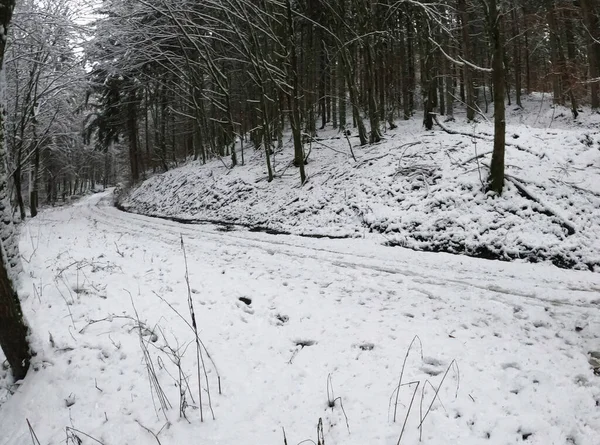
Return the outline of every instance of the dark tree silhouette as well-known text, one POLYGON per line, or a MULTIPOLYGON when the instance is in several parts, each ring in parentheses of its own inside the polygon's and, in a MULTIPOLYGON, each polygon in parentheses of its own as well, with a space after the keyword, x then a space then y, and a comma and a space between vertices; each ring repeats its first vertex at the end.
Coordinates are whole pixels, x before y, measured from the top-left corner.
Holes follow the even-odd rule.
MULTIPOLYGON (((15 379, 23 379, 27 372, 31 355, 27 337, 28 329, 24 322, 19 300, 10 275, 10 267, 5 241, 0 241, 0 346, 5 354, 15 379)), ((10 209, 7 192, 7 172, 4 127, 4 104, 0 104, 0 223, 2 232, 12 224, 11 220, 10 209)), ((0 0, 0 23, 5 34, 11 21, 15 0, 0 0)), ((0 72, 3 63, 6 43, 6 35, 2 35, 0 39, 0 72)))

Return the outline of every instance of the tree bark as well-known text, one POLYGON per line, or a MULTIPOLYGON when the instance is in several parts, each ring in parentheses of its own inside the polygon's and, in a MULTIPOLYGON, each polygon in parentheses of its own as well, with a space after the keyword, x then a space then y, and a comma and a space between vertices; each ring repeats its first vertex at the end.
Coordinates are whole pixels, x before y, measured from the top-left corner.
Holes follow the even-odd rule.
POLYGON ((375 84, 374 65, 372 50, 372 46, 369 42, 366 46, 364 53, 365 55, 365 77, 366 83, 365 87, 367 91, 370 126, 370 130, 369 143, 375 143, 380 142, 381 136, 379 128, 380 118, 376 98, 375 84))
POLYGON ((288 40, 290 59, 289 75, 292 84, 291 99, 290 122, 292 130, 294 145, 294 164, 299 168, 301 184, 304 184, 306 180, 304 153, 301 134, 299 91, 298 60, 297 55, 295 29, 292 12, 291 0, 287 0, 286 3, 287 12, 288 40))
POLYGON ((506 127, 505 118, 504 88, 505 84, 505 76, 503 62, 503 55, 504 49, 500 23, 501 17, 498 10, 497 0, 489 0, 489 23, 488 25, 491 38, 493 51, 492 70, 492 80, 494 91, 494 140, 492 157, 489 180, 489 190, 497 193, 501 195, 503 190, 504 182, 505 158, 505 131, 506 127))
MULTIPOLYGON (((442 61, 445 83, 445 107, 446 121, 454 121, 454 92, 453 69, 452 65, 446 57, 442 57, 442 61)), ((452 52, 450 48, 448 43, 448 39, 446 37, 446 50, 450 53, 452 52)))
POLYGON ((339 128, 343 133, 346 129, 347 122, 346 115, 347 111, 346 106, 346 88, 345 75, 344 77, 345 70, 343 60, 343 56, 339 58, 337 73, 337 79, 339 110, 339 128))
POLYGON ((38 210, 39 191, 38 193, 39 185, 39 177, 40 155, 40 147, 36 143, 35 152, 33 158, 33 163, 31 173, 32 177, 30 195, 30 212, 32 218, 38 215, 38 210))
MULTIPOLYGON (((462 48, 463 58, 472 62, 471 39, 469 29, 469 19, 465 0, 458 0, 457 7, 460 15, 462 36, 462 48)), ((475 100, 472 71, 467 65, 462 66, 466 105, 467 121, 472 121, 475 117, 475 100)))
POLYGON ((548 4, 547 17, 548 25, 550 33, 549 38, 551 54, 552 71, 553 103, 557 105, 564 105, 563 85, 564 69, 564 60, 556 18, 554 0, 553 0, 548 4))
POLYGON ((567 61, 565 75, 565 80, 571 105, 571 109, 574 120, 577 118, 579 113, 576 93, 577 75, 577 59, 576 40, 573 25, 573 10, 568 7, 563 8, 563 14, 567 53, 567 61))
POLYGON ((140 165, 138 157, 139 157, 138 139, 137 116, 137 107, 133 98, 130 98, 130 102, 128 106, 127 126, 129 147, 129 152, 130 170, 133 184, 134 183, 138 182, 140 178, 140 171, 139 169, 140 165))
POLYGON ((599 20, 594 5, 597 5, 597 0, 580 0, 581 7, 585 25, 587 29, 586 34, 589 68, 589 75, 591 79, 590 85, 591 95, 591 107, 596 110, 600 108, 600 83, 598 80, 600 77, 600 37, 599 20))
POLYGON ((511 5, 512 12, 511 23, 511 35, 513 42, 513 63, 515 79, 515 83, 516 105, 522 109, 521 92, 522 87, 521 84, 522 71, 521 64, 520 38, 518 22, 518 10, 515 5, 515 1, 512 0, 511 5))
POLYGON ((13 175, 13 181, 15 189, 15 196, 19 209, 21 221, 23 221, 26 219, 26 215, 25 206, 22 193, 22 177, 21 158, 20 154, 17 158, 17 165, 15 171, 13 175))
MULTIPOLYGON (((6 245, 15 240, 8 239, 0 241, 0 345, 10 366, 13 375, 16 380, 24 378, 28 370, 31 356, 28 340, 28 328, 24 321, 19 299, 10 274, 11 267, 6 245)), ((3 102, 0 106, 0 215, 4 231, 12 225, 7 189, 6 144, 4 126, 5 107, 3 102)), ((4 33, 0 39, 0 71, 2 71, 6 41, 6 33, 11 20, 15 2, 11 0, 0 0, 0 24, 4 33)), ((8 236, 14 236, 14 232, 8 236)))
POLYGON ((411 108, 410 89, 411 82, 409 78, 409 63, 406 57, 407 50, 406 49, 407 42, 405 38, 401 36, 401 41, 399 45, 399 56, 401 61, 402 81, 402 93, 403 115, 403 120, 409 120, 411 116, 412 112, 411 108))
POLYGON ((436 81, 433 75, 433 63, 435 59, 429 40, 425 37, 421 43, 420 47, 422 52, 421 56, 422 62, 421 83, 423 98, 423 106, 424 110, 423 121, 426 130, 431 130, 433 127, 433 114, 435 105, 435 101, 437 94, 436 81))

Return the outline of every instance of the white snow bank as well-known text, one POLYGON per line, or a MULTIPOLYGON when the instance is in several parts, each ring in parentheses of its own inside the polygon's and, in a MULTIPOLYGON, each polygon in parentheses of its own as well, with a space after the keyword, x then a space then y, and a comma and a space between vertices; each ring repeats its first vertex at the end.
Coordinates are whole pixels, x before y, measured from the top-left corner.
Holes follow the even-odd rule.
POLYGON ((205 165, 195 162, 150 178, 121 199, 121 207, 132 212, 193 222, 211 220, 255 226, 294 234, 359 237, 374 231, 382 242, 420 250, 439 251, 510 260, 550 261, 559 267, 598 270, 600 261, 600 115, 585 113, 574 124, 563 109, 551 109, 536 95, 528 99, 525 110, 509 109, 507 136, 508 145, 506 159, 508 179, 503 197, 486 196, 483 184, 487 178, 493 128, 487 122, 472 124, 448 123, 452 130, 480 135, 490 141, 449 134, 441 130, 426 132, 419 127, 418 119, 400 123, 397 129, 386 134, 384 142, 375 146, 354 147, 358 162, 351 160, 347 140, 333 131, 321 132, 319 141, 313 142, 308 171, 309 181, 301 188, 296 168, 288 166, 293 154, 290 141, 272 158, 279 176, 271 183, 267 182, 262 151, 246 151, 247 165, 227 170, 219 160, 205 165))

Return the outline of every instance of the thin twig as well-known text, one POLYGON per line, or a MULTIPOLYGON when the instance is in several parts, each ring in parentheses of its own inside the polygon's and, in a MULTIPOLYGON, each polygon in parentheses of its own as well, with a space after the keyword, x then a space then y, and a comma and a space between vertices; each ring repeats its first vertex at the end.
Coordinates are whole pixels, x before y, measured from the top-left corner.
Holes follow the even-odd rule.
POLYGON ((136 418, 135 422, 139 424, 138 425, 148 432, 153 435, 159 445, 162 445, 160 440, 158 436, 164 427, 160 430, 158 434, 154 433, 154 432, 142 424, 136 418))
MULTIPOLYGON (((99 444, 104 445, 104 443, 90 435, 84 432, 79 430, 72 427, 66 427, 65 429, 67 433, 67 435, 70 433, 74 435, 72 432, 75 432, 83 435, 94 441, 99 444)), ((80 438, 77 443, 82 443, 80 438)))
POLYGON ((419 380, 418 381, 410 382, 404 385, 410 386, 411 385, 416 384, 416 386, 411 399, 405 418, 401 431, 397 444, 398 445, 400 445, 407 423, 410 413, 412 409, 413 402, 420 384, 419 380))
POLYGON ((26 419, 26 420, 31 437, 32 441, 34 445, 41 445, 41 444, 29 420, 30 419, 26 419))
POLYGON ((205 379, 208 403, 213 419, 215 421, 215 415, 213 410, 210 389, 207 372, 202 351, 202 347, 199 340, 198 330, 196 320, 189 277, 189 271, 184 241, 182 235, 180 235, 181 246, 184 258, 185 268, 185 279, 187 287, 188 297, 188 305, 192 322, 192 327, 194 331, 196 339, 196 346, 198 365, 197 369, 199 389, 199 401, 201 421, 203 423, 202 391, 202 387, 200 375, 200 366, 202 367, 202 371, 205 379))
POLYGON ((400 388, 402 387, 402 380, 404 373, 406 362, 412 347, 415 341, 418 340, 421 348, 421 359, 423 359, 423 349, 421 340, 419 336, 415 335, 412 340, 406 352, 403 363, 399 380, 398 385, 396 389, 396 395, 394 408, 394 412, 393 421, 396 421, 397 410, 399 395, 400 388))
POLYGON ((433 405, 446 378, 449 371, 453 366, 456 362, 456 360, 452 360, 452 361, 446 370, 438 388, 437 388, 433 398, 425 414, 421 419, 419 426, 419 428, 420 428, 430 412, 433 405))

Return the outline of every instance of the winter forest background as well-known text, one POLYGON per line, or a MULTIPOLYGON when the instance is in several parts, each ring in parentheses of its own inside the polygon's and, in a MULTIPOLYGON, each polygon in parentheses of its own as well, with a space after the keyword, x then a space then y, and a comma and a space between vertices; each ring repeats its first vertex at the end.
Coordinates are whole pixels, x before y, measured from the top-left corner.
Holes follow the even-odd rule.
POLYGON ((600 0, 0 0, 0 23, 9 33, 0 44, 2 103, 0 142, 0 356, 0 443, 92 443, 190 443, 190 437, 208 438, 210 443, 288 443, 285 424, 298 440, 316 435, 315 443, 455 443, 596 445, 600 419, 600 353, 597 346, 600 251, 600 0), (46 387, 49 396, 38 403, 32 393, 46 387), (354 392, 334 392, 334 380, 354 392))
MULTIPOLYGON (((105 1, 83 6, 67 0, 52 2, 26 0, 18 2, 6 53, 7 143, 14 200, 23 219, 28 204, 34 216, 39 202, 53 202, 95 187, 143 179, 151 172, 165 171, 192 157, 204 161, 220 156, 229 166, 244 165, 244 149, 232 150, 241 137, 246 149, 271 151, 282 146, 286 129, 293 129, 294 160, 304 181, 305 145, 324 128, 349 129, 362 146, 379 142, 386 128, 394 128, 398 119, 422 119, 430 130, 434 113, 452 120, 456 106, 461 108, 460 120, 474 121, 494 103, 494 72, 507 107, 521 107, 524 95, 545 91, 553 104, 568 106, 575 120, 583 104, 598 110, 600 53, 598 7, 595 1, 447 1, 441 2, 303 1, 207 1, 105 1), (493 69, 495 50, 501 62, 493 69)), ((270 181, 273 177, 269 156, 264 157, 270 181)))

